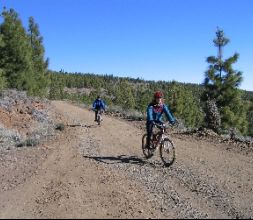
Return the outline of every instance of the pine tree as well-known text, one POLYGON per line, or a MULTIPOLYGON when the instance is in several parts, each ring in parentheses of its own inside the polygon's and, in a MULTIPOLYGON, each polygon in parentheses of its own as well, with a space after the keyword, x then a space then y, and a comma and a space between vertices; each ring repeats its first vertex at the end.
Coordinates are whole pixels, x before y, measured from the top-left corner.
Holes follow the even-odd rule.
POLYGON ((249 123, 248 130, 248 135, 252 136, 253 138, 253 98, 251 98, 249 105, 248 113, 247 114, 247 118, 249 123))
POLYGON ((48 58, 45 62, 44 59, 45 50, 43 44, 43 38, 40 34, 39 28, 38 24, 36 24, 33 17, 30 17, 29 20, 28 36, 32 50, 32 60, 36 83, 36 90, 33 92, 37 95, 41 95, 40 96, 46 95, 46 91, 48 83, 49 83, 47 71, 48 65, 48 58))
POLYGON ((141 112, 145 115, 146 113, 147 108, 148 104, 152 101, 153 93, 145 87, 139 85, 136 90, 135 95, 136 109, 141 112))
POLYGON ((134 109, 135 105, 135 98, 134 98, 132 89, 130 85, 127 81, 126 82, 125 80, 120 83, 121 97, 122 100, 121 101, 123 104, 123 108, 128 109, 134 109))
POLYGON ((221 125, 223 129, 227 129, 231 127, 237 128, 243 133, 245 133, 247 129, 246 112, 241 98, 242 94, 239 90, 238 87, 242 81, 242 72, 234 70, 231 66, 238 61, 239 55, 240 54, 236 53, 231 57, 227 59, 223 60, 223 47, 227 45, 229 41, 224 35, 223 30, 218 29, 216 33, 216 37, 213 42, 216 47, 218 47, 218 57, 212 56, 208 57, 207 61, 210 65, 206 73, 206 77, 204 82, 205 90, 203 98, 206 102, 207 99, 212 100, 216 100, 216 103, 221 116, 221 125))
MULTIPOLYGON (((6 83, 7 84, 4 70, 0 68, 0 91, 1 91, 6 87, 6 83)), ((4 45, 1 33, 0 35, 0 51, 1 51, 4 45)), ((1 59, 0 62, 1 64, 1 59)))
POLYGON ((0 34, 1 32, 4 45, 1 49, 0 54, 0 68, 4 70, 8 83, 8 87, 15 88, 21 90, 27 90, 29 94, 33 89, 34 83, 35 81, 33 73, 33 66, 31 61, 32 53, 31 47, 30 47, 27 35, 22 23, 14 9, 10 9, 8 12, 5 8, 2 13, 3 22, 0 26, 0 34))
POLYGON ((0 91, 1 91, 7 87, 7 83, 5 75, 5 73, 1 68, 0 70, 0 91))
POLYGON ((53 100, 62 99, 64 98, 64 82, 63 78, 60 74, 50 73, 50 82, 49 94, 49 98, 53 100))
POLYGON ((172 111, 175 115, 178 118, 182 119, 185 123, 185 125, 192 128, 201 126, 201 125, 203 121, 203 114, 199 105, 198 104, 197 100, 193 95, 192 91, 191 91, 183 86, 173 82, 172 84, 168 86, 167 93, 165 93, 165 101, 168 102, 172 111))
POLYGON ((133 109, 135 106, 135 100, 132 89, 130 85, 126 80, 123 80, 114 86, 113 91, 114 89, 113 93, 115 97, 114 103, 124 108, 125 109, 133 109))

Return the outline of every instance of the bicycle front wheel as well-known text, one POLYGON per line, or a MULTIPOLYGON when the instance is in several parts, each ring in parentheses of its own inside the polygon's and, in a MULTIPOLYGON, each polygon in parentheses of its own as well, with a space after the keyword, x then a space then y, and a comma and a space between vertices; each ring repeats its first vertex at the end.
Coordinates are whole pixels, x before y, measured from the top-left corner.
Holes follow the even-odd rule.
POLYGON ((170 139, 168 138, 164 139, 163 141, 160 145, 160 155, 161 159, 166 167, 167 167, 173 164, 175 160, 175 148, 172 142, 172 141, 168 140, 170 139))

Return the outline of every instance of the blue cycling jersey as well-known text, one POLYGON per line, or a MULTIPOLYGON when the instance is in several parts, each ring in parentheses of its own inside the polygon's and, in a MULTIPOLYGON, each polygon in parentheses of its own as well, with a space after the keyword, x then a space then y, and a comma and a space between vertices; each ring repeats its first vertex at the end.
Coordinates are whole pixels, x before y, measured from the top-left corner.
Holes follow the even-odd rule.
POLYGON ((105 110, 105 104, 103 100, 97 99, 96 99, 93 104, 93 109, 100 110, 101 109, 105 110))
POLYGON ((158 104, 150 103, 147 109, 147 121, 154 121, 159 123, 163 123, 163 121, 162 116, 164 112, 169 122, 173 124, 175 121, 175 119, 168 106, 164 104, 158 104))

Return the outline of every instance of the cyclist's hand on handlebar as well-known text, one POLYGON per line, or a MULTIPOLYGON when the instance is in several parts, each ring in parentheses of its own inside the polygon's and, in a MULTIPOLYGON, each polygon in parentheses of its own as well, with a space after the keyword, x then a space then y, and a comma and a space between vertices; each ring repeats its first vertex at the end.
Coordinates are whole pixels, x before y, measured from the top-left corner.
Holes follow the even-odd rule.
POLYGON ((179 125, 179 124, 178 120, 176 120, 172 123, 171 123, 173 127, 178 127, 179 125))

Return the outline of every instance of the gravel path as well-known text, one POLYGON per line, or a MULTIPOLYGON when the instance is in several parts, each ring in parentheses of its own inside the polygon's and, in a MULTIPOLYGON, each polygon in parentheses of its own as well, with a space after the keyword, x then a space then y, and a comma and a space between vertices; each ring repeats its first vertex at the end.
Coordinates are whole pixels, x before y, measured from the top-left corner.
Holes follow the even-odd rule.
POLYGON ((170 168, 164 168, 157 154, 149 160, 144 159, 141 150, 141 139, 143 131, 128 123, 109 117, 105 117, 102 126, 97 126, 94 122, 94 113, 63 102, 54 102, 56 110, 67 125, 77 125, 75 126, 68 126, 58 139, 50 143, 51 152, 39 168, 37 174, 29 178, 25 183, 21 184, 14 189, 5 191, 0 194, 0 218, 4 217, 65 218, 195 218, 253 218, 253 174, 252 153, 242 154, 229 150, 221 143, 209 142, 191 137, 176 135, 171 135, 176 147, 176 161, 170 168), (27 195, 21 199, 15 199, 22 195, 27 195), (11 212, 17 205, 19 208, 11 212))

